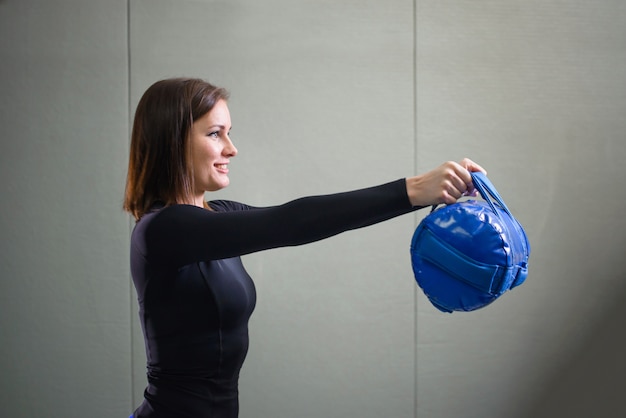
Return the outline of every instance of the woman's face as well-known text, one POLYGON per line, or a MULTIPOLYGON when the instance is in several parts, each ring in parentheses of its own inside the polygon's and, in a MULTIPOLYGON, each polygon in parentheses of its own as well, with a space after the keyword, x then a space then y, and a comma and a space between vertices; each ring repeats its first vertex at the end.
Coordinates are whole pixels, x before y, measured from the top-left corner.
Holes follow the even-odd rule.
POLYGON ((215 191, 227 187, 229 183, 228 172, 229 159, 237 154, 237 150, 229 138, 229 134, 231 127, 231 120, 227 103, 223 100, 219 100, 211 111, 194 122, 191 128, 191 149, 192 153, 196 199, 203 199, 204 191, 215 191))

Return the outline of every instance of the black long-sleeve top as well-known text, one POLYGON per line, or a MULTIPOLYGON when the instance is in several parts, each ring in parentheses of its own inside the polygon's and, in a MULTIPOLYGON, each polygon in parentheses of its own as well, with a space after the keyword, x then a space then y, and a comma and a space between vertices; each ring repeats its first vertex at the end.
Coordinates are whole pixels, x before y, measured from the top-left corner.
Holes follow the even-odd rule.
POLYGON ((134 418, 234 418, 238 416, 238 376, 248 350, 248 321, 256 302, 255 288, 240 259, 242 255, 278 247, 293 246, 314 242, 346 231, 371 225, 415 210, 408 200, 405 179, 383 185, 344 193, 301 198, 279 206, 257 208, 235 202, 222 200, 209 202, 210 210, 190 205, 157 205, 137 222, 131 237, 131 272, 138 296, 140 320, 145 338, 148 383, 141 406, 134 413, 134 418))

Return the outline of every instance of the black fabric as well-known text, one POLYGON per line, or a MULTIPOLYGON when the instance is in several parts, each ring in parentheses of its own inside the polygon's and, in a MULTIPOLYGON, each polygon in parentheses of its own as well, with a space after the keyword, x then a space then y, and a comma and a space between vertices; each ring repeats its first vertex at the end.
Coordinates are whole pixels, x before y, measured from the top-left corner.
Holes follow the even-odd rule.
POLYGON ((405 179, 374 187, 345 193, 302 198, 279 206, 259 208, 224 200, 210 202, 212 211, 189 205, 156 206, 136 224, 131 237, 131 271, 138 296, 140 321, 143 329, 146 349, 148 386, 145 391, 143 404, 134 412, 134 418, 233 418, 238 416, 238 376, 248 349, 248 321, 256 303, 255 288, 239 257, 246 254, 278 247, 301 245, 323 239, 345 231, 367 226, 414 210, 407 197, 405 179))

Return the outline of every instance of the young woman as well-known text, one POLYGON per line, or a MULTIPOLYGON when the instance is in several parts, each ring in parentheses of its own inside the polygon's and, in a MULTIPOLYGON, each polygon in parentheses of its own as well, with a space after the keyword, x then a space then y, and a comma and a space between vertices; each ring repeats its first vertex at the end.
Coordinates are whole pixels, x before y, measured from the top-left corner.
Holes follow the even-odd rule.
POLYGON ((305 197, 278 206, 258 208, 231 201, 205 201, 205 193, 229 186, 228 163, 238 153, 229 136, 231 124, 226 91, 200 79, 177 79, 159 80, 146 91, 137 107, 133 126, 124 207, 137 221, 131 237, 131 272, 138 295, 139 313, 145 339, 148 383, 143 402, 134 413, 134 418, 233 418, 238 416, 238 376, 248 349, 248 321, 256 302, 255 288, 240 259, 241 255, 278 247, 301 245, 333 236, 342 232, 368 226, 434 204, 455 202, 460 196, 474 192, 469 171, 485 170, 467 158, 458 163, 447 162, 427 173, 365 189, 335 194, 305 197))

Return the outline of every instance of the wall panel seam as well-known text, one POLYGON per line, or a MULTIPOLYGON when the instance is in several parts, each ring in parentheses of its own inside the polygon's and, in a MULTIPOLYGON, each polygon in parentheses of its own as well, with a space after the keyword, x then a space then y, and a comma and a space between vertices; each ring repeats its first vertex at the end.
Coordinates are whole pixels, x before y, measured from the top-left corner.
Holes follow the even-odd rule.
MULTIPOLYGON (((128 107, 127 118, 127 150, 130 150, 130 133, 132 129, 132 115, 131 92, 131 37, 130 32, 131 28, 130 7, 130 0, 126 1, 127 44, 127 103, 128 107)), ((135 383, 134 370, 135 348, 134 337, 135 329, 133 318, 133 284, 130 276, 129 279, 129 302, 130 339, 130 367, 129 371, 130 375, 130 389, 131 409, 136 405, 135 398, 135 383)), ((128 217, 129 237, 131 233, 133 225, 132 219, 128 217)))
MULTIPOLYGON (((413 73, 412 77, 413 85, 413 143, 414 173, 417 173, 418 167, 418 160, 417 156, 418 144, 418 118, 417 111, 418 107, 417 96, 417 23, 417 0, 412 0, 413 23, 412 21, 413 39, 413 73)), ((414 391, 413 395, 414 399, 414 417, 417 418, 418 404, 418 392, 417 388, 418 382, 418 331, 417 333, 418 321, 417 290, 415 285, 413 293, 414 324, 413 328, 414 338, 414 391)), ((415 213, 414 218, 414 227, 417 223, 417 216, 415 213)))

